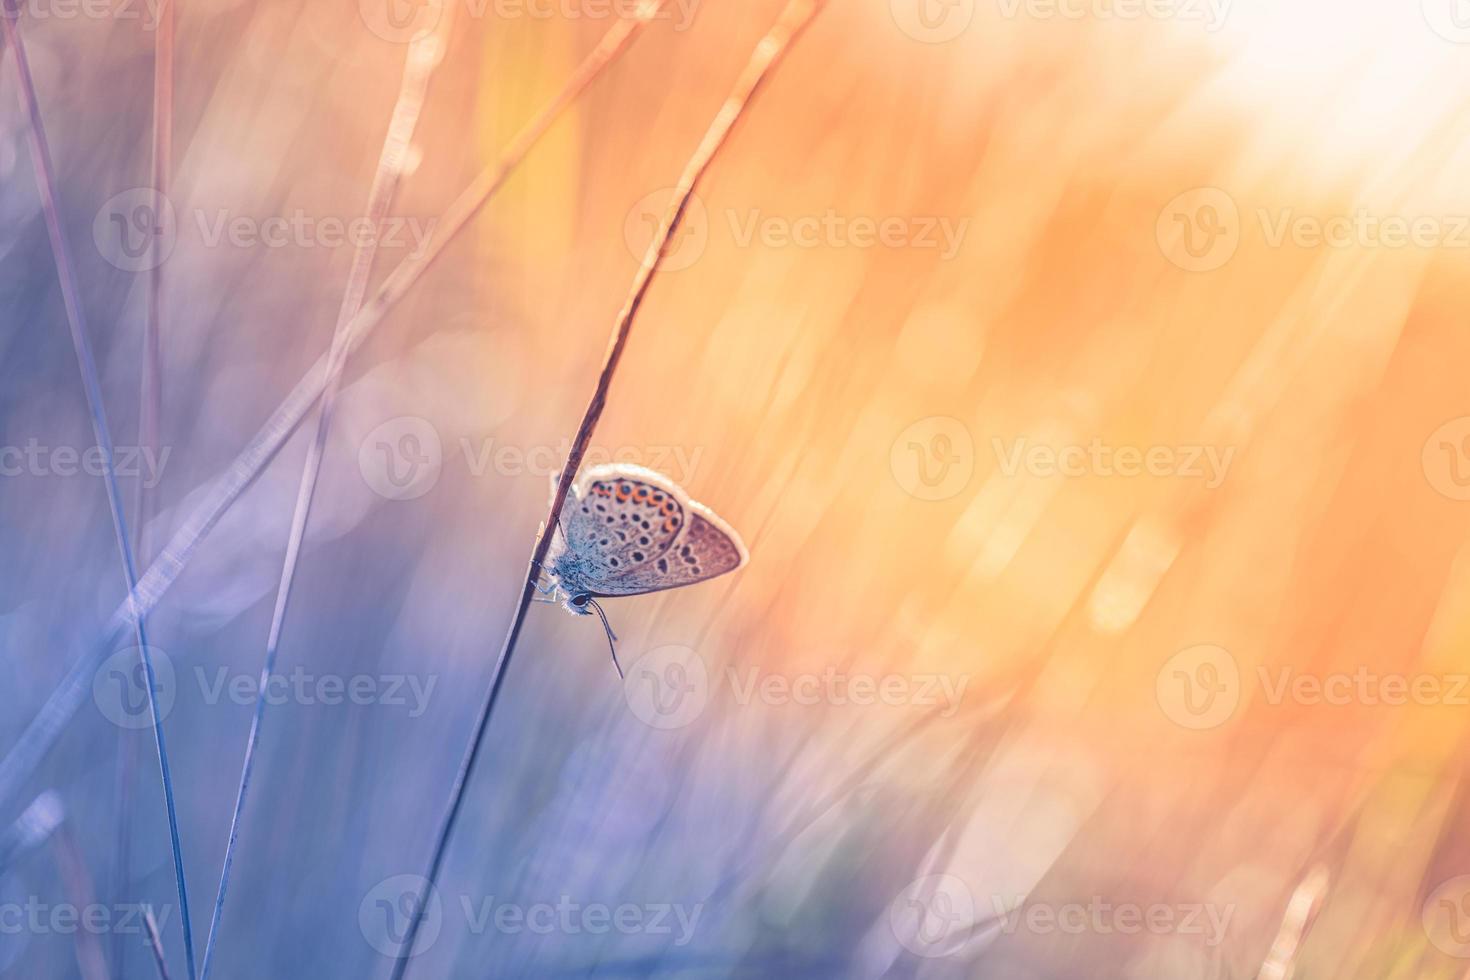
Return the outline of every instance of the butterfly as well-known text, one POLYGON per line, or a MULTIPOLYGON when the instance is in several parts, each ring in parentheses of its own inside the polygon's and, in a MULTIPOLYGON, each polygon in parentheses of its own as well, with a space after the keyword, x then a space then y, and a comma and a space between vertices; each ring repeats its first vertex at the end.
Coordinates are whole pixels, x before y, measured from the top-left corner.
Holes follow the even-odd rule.
MULTIPOLYGON (((563 606, 574 615, 600 614, 611 644, 617 640, 597 599, 645 594, 690 585, 733 572, 746 564, 750 556, 738 533, 708 507, 692 500, 678 484, 657 472, 634 464, 612 463, 589 468, 578 477, 565 504, 561 532, 546 563, 550 584, 537 587, 548 603, 563 595, 563 606)), ((613 662, 622 676, 614 645, 613 662)))

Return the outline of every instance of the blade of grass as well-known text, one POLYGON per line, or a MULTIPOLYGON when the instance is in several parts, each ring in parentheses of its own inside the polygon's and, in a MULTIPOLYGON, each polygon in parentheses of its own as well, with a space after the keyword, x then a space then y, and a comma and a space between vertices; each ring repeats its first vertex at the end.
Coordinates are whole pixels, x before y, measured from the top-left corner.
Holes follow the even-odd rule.
MULTIPOLYGON (((671 202, 633 280, 630 292, 616 319, 601 371, 559 478, 543 528, 555 528, 603 410, 638 311, 664 259, 696 189, 756 95, 789 50, 793 40, 812 22, 826 0, 790 0, 776 23, 757 46, 677 182, 671 202)), ((392 973, 393 980, 402 980, 410 963, 427 895, 435 889, 448 845, 463 804, 468 781, 480 753, 520 635, 552 537, 551 533, 540 533, 534 543, 519 601, 492 672, 492 677, 439 824, 420 892, 412 905, 409 925, 396 957, 392 973)))
POLYGON ((152 907, 148 906, 144 910, 144 923, 150 948, 161 980, 170 980, 156 919, 152 907))
MULTIPOLYGON (((210 975, 259 739, 298 562, 325 451, 327 435, 341 376, 340 366, 346 356, 347 328, 362 306, 376 254, 378 235, 369 235, 356 248, 333 336, 326 381, 313 438, 303 468, 278 587, 254 709, 246 744, 228 840, 200 973, 202 980, 210 975)), ((368 197, 366 215, 374 228, 380 227, 395 194, 433 72, 443 58, 450 39, 452 7, 446 6, 433 32, 413 41, 406 53, 402 79, 368 197)))
POLYGON ((1255 980, 1290 980, 1295 974, 1304 943, 1325 900, 1331 881, 1331 873, 1325 865, 1316 865, 1298 882, 1283 913, 1277 934, 1255 980))
MULTIPOLYGON (((137 573, 115 467, 115 453, 69 245, 62 228, 54 168, 31 72, 17 25, 18 12, 11 0, 6 0, 0 19, 11 52, 23 109, 29 118, 28 141, 57 275, 95 437, 104 459, 104 482, 123 574, 130 596, 137 585, 137 573)), ((187 896, 187 890, 173 786, 161 716, 158 710, 156 677, 141 615, 133 616, 134 635, 147 680, 148 696, 167 814, 189 975, 193 979, 193 943, 187 896)))
MULTIPOLYGON (((151 164, 152 188, 158 200, 167 200, 172 166, 173 118, 174 9, 172 0, 160 0, 156 9, 151 164)), ((152 237, 142 350, 138 423, 139 446, 143 452, 156 451, 159 440, 159 422, 161 414, 161 352, 163 265, 161 236, 152 237)), ((113 895, 120 899, 125 895, 131 876, 132 792, 137 763, 137 743, 132 732, 124 732, 118 741, 117 827, 113 867, 113 895)), ((146 480, 139 476, 133 526, 139 560, 146 563, 151 555, 149 533, 154 501, 146 480)), ((112 974, 120 980, 124 973, 125 946, 121 933, 114 933, 110 947, 112 974)), ((146 617, 139 617, 146 627, 146 617)))
POLYGON ((341 372, 347 360, 517 168, 550 127, 627 47, 668 0, 654 0, 640 7, 635 17, 617 22, 573 74, 561 92, 516 135, 498 162, 487 168, 453 201, 439 221, 424 248, 400 262, 371 300, 346 328, 345 357, 336 366, 330 365, 330 352, 322 356, 300 381, 175 532, 136 585, 103 626, 101 641, 81 655, 0 764, 0 805, 17 794, 75 712, 89 698, 91 678, 109 654, 110 646, 140 617, 150 612, 174 583, 209 532, 282 447, 327 386, 333 371, 341 372))
MULTIPOLYGON (((86 865, 85 858, 69 824, 62 824, 52 838, 54 856, 69 902, 77 909, 91 909, 96 907, 94 883, 86 865)), ((94 930, 83 928, 75 931, 74 954, 83 980, 108 980, 108 971, 101 941, 94 930)))

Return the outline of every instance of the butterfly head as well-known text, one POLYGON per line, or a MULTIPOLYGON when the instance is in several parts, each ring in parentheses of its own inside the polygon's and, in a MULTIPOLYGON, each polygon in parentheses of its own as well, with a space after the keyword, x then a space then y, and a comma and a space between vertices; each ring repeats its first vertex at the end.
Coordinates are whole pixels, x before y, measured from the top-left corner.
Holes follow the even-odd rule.
POLYGON ((591 611, 592 590, 586 586, 587 571, 585 559, 569 550, 564 550, 551 562, 551 570, 563 596, 563 608, 576 615, 589 615, 591 611))

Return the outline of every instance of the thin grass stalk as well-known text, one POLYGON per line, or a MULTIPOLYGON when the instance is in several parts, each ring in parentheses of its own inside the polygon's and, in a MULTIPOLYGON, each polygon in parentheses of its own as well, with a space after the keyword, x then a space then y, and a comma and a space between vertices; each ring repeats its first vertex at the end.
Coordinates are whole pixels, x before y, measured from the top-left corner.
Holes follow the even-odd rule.
MULTIPOLYGON (((152 119, 151 184, 155 197, 155 208, 168 199, 172 165, 173 125, 174 8, 172 0, 160 0, 156 12, 152 119)), ((163 319, 163 257, 161 236, 154 235, 151 242, 151 258, 147 289, 140 376, 138 443, 143 452, 157 451, 162 406, 161 383, 161 335, 163 319)), ((127 731, 118 741, 117 825, 113 867, 113 895, 124 896, 131 877, 132 793, 137 763, 137 740, 127 731)), ((134 529, 138 559, 146 563, 151 557, 150 536, 154 499, 146 481, 140 475, 135 503, 134 529)), ((125 971, 125 950, 123 936, 114 933, 110 947, 111 973, 121 980, 125 971)))
MULTIPOLYGON (((55 861, 69 902, 77 909, 89 909, 95 906, 95 888, 82 851, 69 825, 63 823, 52 838, 55 861)), ((108 980, 107 962, 100 938, 91 930, 83 927, 75 932, 74 953, 82 980, 108 980)))
POLYGON ((1324 902, 1332 878, 1328 866, 1319 864, 1311 869, 1297 884, 1283 913, 1278 931, 1266 958, 1255 980, 1290 980, 1295 974, 1306 939, 1324 902))
MULTIPOLYGON (((150 189, 154 198, 155 213, 169 197, 173 139, 173 112, 174 10, 172 0, 158 0, 155 40, 150 189)), ((141 362, 139 408, 139 442, 142 449, 155 449, 158 443, 162 401, 161 386, 161 333, 164 316, 163 301, 163 241, 156 233, 151 239, 141 362)), ((134 529, 140 561, 148 561, 148 522, 151 517, 152 495, 141 476, 135 510, 134 529)))
MULTIPOLYGON (((119 900, 126 895, 131 879, 131 842, 133 831, 133 804, 132 791, 138 766, 137 732, 124 730, 119 733, 116 783, 114 792, 116 819, 114 854, 110 893, 119 900)), ((114 933, 110 946, 111 974, 119 980, 124 976, 126 951, 122 935, 114 933)))
MULTIPOLYGON (((25 49, 17 27, 18 14, 12 0, 5 0, 0 20, 14 62, 20 97, 29 122, 28 140, 57 275, 95 437, 104 459, 104 484, 123 573, 130 596, 137 587, 137 572, 115 467, 115 453, 69 245, 62 228, 53 162, 25 49)), ((141 615, 132 616, 133 630, 147 682, 147 691, 168 818, 170 841, 190 980, 194 978, 192 932, 188 908, 187 890, 173 786, 162 722, 158 709, 156 676, 141 615)))
MULTIPOLYGON (((105 659, 111 646, 141 616, 147 616, 174 583, 210 531, 283 446, 324 391, 334 372, 329 352, 318 359, 224 473, 217 477, 204 500, 191 512, 103 627, 101 642, 79 658, 0 764, 0 806, 18 793, 74 713, 89 698, 91 677, 105 659)), ((406 258, 390 274, 368 305, 353 318, 346 331, 346 357, 334 368, 337 372, 500 187, 506 182, 553 123, 629 45, 668 0, 654 0, 640 8, 635 17, 617 22, 578 68, 561 92, 518 133, 498 162, 484 170, 448 207, 423 250, 406 258)))
MULTIPOLYGON (((202 980, 210 976, 264 716, 300 554, 325 451, 327 437, 346 355, 347 327, 362 307, 377 250, 377 235, 371 235, 356 248, 334 331, 327 377, 314 434, 304 465, 277 590, 255 705, 244 754, 229 835, 200 974, 202 980)), ((450 39, 451 8, 444 9, 436 31, 412 42, 406 54, 402 80, 368 197, 366 215, 377 229, 387 214, 402 175, 412 137, 422 111, 432 73, 444 56, 450 39)))
POLYGON ((401 980, 408 969, 427 898, 435 889, 453 831, 462 808, 469 779, 482 749, 552 538, 568 495, 604 409, 609 391, 627 344, 635 318, 665 258, 696 189, 750 105, 795 41, 825 4, 825 0, 790 0, 773 28, 759 42, 733 88, 676 183, 671 202, 633 280, 629 294, 616 319, 599 376, 559 478, 546 519, 534 543, 520 597, 492 673, 492 678, 442 815, 420 891, 412 905, 409 926, 395 958, 392 980, 401 980))
POLYGON ((153 909, 149 906, 144 909, 143 917, 148 941, 160 979, 161 980, 170 980, 156 919, 153 909))

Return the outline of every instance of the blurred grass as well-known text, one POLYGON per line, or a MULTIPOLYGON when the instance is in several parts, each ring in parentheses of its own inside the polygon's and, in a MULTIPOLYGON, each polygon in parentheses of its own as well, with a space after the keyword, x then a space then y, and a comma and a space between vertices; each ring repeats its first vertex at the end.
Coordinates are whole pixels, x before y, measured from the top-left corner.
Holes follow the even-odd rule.
MULTIPOLYGON (((1249 219, 1258 207, 1327 215, 1362 205, 1405 214, 1465 214, 1464 59, 1424 29, 1419 12, 1238 2, 1218 35, 1182 24, 1008 20, 986 7, 955 42, 921 45, 897 31, 886 2, 835 4, 798 52, 702 197, 710 217, 705 252, 652 294, 598 442, 701 452, 687 486, 746 533, 755 561, 738 579, 610 608, 629 657, 667 643, 695 646, 719 679, 726 664, 788 676, 822 668, 973 676, 962 712, 936 721, 920 708, 736 704, 723 686, 693 726, 660 733, 631 716, 595 630, 557 614, 533 618, 443 891, 524 901, 710 902, 689 948, 647 937, 444 934, 414 969, 427 976, 661 975, 1256 977, 1305 871, 1325 861, 1332 883, 1298 958, 1298 977, 1453 977, 1464 970, 1427 941, 1419 911, 1440 882, 1466 872, 1463 709, 1271 705, 1253 693, 1226 726, 1199 733, 1173 726, 1156 704, 1156 673, 1181 648, 1214 642, 1242 668, 1465 672, 1466 512, 1427 481, 1420 450, 1441 423, 1465 414, 1464 249, 1271 248, 1253 218, 1233 259, 1208 274, 1175 268, 1154 239, 1160 209, 1190 187, 1224 187, 1249 219), (987 912, 991 891, 1049 904, 1077 899, 1234 903, 1233 926, 1217 951, 1179 937, 998 934, 955 956, 921 960, 895 942, 888 906, 910 880, 933 871, 963 876, 987 912), (1239 451, 1220 490, 1174 479, 1006 477, 991 441, 1093 438, 1121 445, 1228 444, 1239 451), (961 251, 740 246, 728 217, 821 215, 968 217, 961 251), (931 415, 960 418, 975 439, 974 474, 962 494, 936 503, 908 496, 889 470, 893 440, 931 415)), ((656 29, 541 150, 527 173, 369 344, 350 379, 299 584, 302 616, 282 650, 283 665, 337 673, 410 671, 441 678, 431 712, 283 704, 259 763, 272 776, 244 845, 261 859, 242 877, 219 974, 367 976, 385 965, 358 930, 358 902, 381 879, 415 869, 428 844, 423 801, 442 800, 546 493, 544 474, 473 476, 457 439, 556 446, 574 419, 636 257, 624 234, 634 203, 667 186, 777 4, 705 4, 689 32, 656 29), (383 502, 364 485, 356 454, 368 431, 400 414, 429 418, 447 447, 440 484, 417 501, 383 502)), ((180 6, 178 207, 349 215, 360 207, 402 52, 361 31, 351 4, 304 9, 224 3, 180 6)), ((176 448, 159 499, 172 508, 231 457, 328 340, 349 251, 205 249, 187 228, 170 263, 164 442, 176 448)), ((118 599, 96 485, 54 478, 4 480, 0 519, 11 556, 0 593, 4 750, 118 599)), ((600 34, 600 24, 466 21, 430 100, 419 168, 404 187, 400 214, 432 217, 600 34)), ((27 22, 71 206, 67 230, 84 246, 102 202, 145 178, 147 38, 121 24, 27 22)), ((181 673, 257 663, 302 450, 292 445, 168 597, 151 625, 181 673)), ((0 198, 0 443, 86 444, 85 417, 46 268, 24 159, 5 170, 0 198)), ((217 868, 235 775, 216 760, 247 729, 249 706, 203 704, 185 689, 171 719, 190 867, 217 868)), ((110 723, 84 712, 35 782, 61 789, 98 882, 112 850, 110 723)), ((131 432, 143 282, 81 255, 108 400, 131 432)), ((167 866, 144 792, 131 900, 169 904, 167 866)), ((54 935, 30 940, 14 976, 74 976, 72 943, 54 935)), ((11 871, 58 902, 60 885, 39 861, 11 871)), ((13 98, 0 101, 0 145, 14 143, 13 98)), ((130 973, 151 969, 141 941, 129 953, 130 973)))

